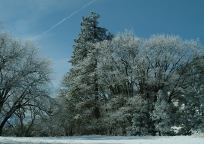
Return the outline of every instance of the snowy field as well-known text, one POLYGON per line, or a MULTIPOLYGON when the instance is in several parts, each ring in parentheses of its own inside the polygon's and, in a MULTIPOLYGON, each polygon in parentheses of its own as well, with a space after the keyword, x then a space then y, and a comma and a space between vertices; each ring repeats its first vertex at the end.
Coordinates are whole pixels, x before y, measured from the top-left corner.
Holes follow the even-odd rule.
POLYGON ((204 137, 186 136, 165 137, 121 137, 115 136, 117 137, 101 136, 82 136, 78 137, 37 137, 33 138, 27 137, 0 137, 0 144, 204 144, 204 137))

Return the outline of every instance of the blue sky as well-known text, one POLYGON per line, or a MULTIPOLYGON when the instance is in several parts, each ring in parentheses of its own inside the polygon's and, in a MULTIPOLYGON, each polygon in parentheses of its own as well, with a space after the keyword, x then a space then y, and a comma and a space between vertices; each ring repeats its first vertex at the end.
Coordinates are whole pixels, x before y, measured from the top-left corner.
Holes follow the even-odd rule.
POLYGON ((54 88, 58 87, 65 73, 69 70, 70 66, 68 62, 72 53, 72 45, 80 30, 80 24, 82 16, 86 16, 91 11, 95 11, 101 15, 100 21, 100 25, 107 28, 110 31, 115 34, 124 31, 125 29, 132 30, 137 36, 144 37, 148 37, 154 34, 175 34, 187 39, 195 39, 199 38, 201 43, 204 43, 204 0, 96 0, 88 6, 87 3, 91 3, 91 0, 0 0, 0 26, 4 31, 8 31, 14 36, 18 38, 32 40, 39 48, 42 56, 48 58, 52 61, 52 67, 53 71, 52 78, 52 84, 54 88), (71 14, 75 14, 74 15, 47 33, 43 33, 59 22, 71 14))

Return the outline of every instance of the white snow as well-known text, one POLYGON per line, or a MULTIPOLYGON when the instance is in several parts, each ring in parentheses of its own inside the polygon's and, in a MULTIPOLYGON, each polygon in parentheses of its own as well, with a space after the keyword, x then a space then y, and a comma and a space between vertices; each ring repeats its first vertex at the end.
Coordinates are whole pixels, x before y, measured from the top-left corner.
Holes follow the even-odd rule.
POLYGON ((73 137, 0 137, 0 144, 48 144, 204 144, 204 137, 186 136, 163 137, 155 137, 149 136, 141 137, 127 136, 129 137, 121 136, 116 136, 112 137, 108 136, 78 136, 80 137, 75 136, 73 137))

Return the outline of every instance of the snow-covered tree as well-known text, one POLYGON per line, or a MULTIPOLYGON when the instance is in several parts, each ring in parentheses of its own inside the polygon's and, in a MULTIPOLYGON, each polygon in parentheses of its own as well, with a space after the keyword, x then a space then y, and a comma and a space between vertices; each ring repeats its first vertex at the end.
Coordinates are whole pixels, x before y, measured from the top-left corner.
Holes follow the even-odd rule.
POLYGON ((159 135, 173 135, 174 133, 172 127, 174 125, 173 120, 174 120, 173 115, 176 116, 176 114, 173 110, 173 106, 172 103, 169 103, 167 98, 168 94, 168 93, 163 90, 159 90, 157 96, 157 100, 154 105, 154 109, 152 114, 152 118, 154 121, 155 128, 159 135))
POLYGON ((181 116, 180 125, 181 127, 180 134, 184 134, 187 135, 191 134, 193 130, 196 130, 203 131, 203 124, 204 112, 204 108, 203 103, 204 105, 204 99, 203 95, 204 91, 204 58, 202 52, 201 55, 199 55, 192 60, 188 66, 186 66, 188 72, 184 75, 187 79, 183 84, 181 88, 182 97, 183 99, 181 108, 179 109, 180 111, 181 116))
POLYGON ((18 110, 23 115, 30 113, 32 115, 32 119, 36 116, 36 112, 45 113, 49 111, 50 103, 49 104, 50 99, 48 91, 49 73, 50 75, 49 62, 43 59, 39 58, 37 51, 34 45, 29 42, 21 42, 15 39, 9 35, 1 32, 0 37, 0 136, 2 133, 5 125, 7 125, 14 115, 17 115, 18 110))
POLYGON ((88 16, 83 18, 81 25, 81 31, 78 37, 75 41, 73 54, 71 60, 72 67, 70 71, 65 78, 66 82, 65 82, 68 87, 67 100, 68 101, 70 100, 75 101, 75 116, 71 118, 73 118, 77 124, 80 135, 82 133, 98 133, 100 132, 97 127, 100 124, 97 124, 100 117, 101 116, 100 111, 100 100, 101 102, 100 93, 100 87, 98 81, 97 67, 98 65, 98 53, 96 48, 94 44, 101 41, 106 40, 110 40, 113 36, 104 28, 98 26, 98 21, 99 15, 93 12, 88 16), (95 123, 92 127, 91 123, 95 123))
POLYGON ((141 40, 133 35, 133 34, 129 32, 125 32, 125 33, 120 34, 114 38, 113 39, 112 41, 104 41, 98 44, 97 47, 99 52, 98 73, 100 79, 99 80, 101 85, 104 86, 104 90, 106 90, 106 96, 108 93, 110 97, 121 94, 124 96, 131 97, 134 95, 134 87, 136 86, 137 68, 140 61, 141 56, 139 55, 138 54, 140 50, 141 46, 141 40))
POLYGON ((150 118, 150 108, 147 100, 143 99, 142 96, 138 95, 135 96, 135 97, 131 99, 132 107, 134 107, 132 122, 131 129, 131 135, 149 135, 154 133, 154 125, 152 124, 152 120, 150 118))
MULTIPOLYGON (((179 109, 184 100, 182 94, 183 84, 184 82, 189 83, 188 79, 193 73, 188 70, 188 67, 194 58, 198 56, 198 50, 201 46, 195 41, 185 41, 176 36, 161 35, 153 36, 148 39, 140 39, 129 33, 118 34, 112 41, 104 41, 98 44, 99 54, 100 59, 98 69, 100 77, 100 82, 103 87, 104 93, 108 100, 120 96, 129 98, 137 96, 141 101, 141 108, 137 103, 138 107, 133 114, 133 128, 136 134, 149 134, 154 135, 158 131, 163 134, 167 133, 171 134, 171 129, 177 121, 176 118, 172 118, 170 113, 179 112, 174 109, 179 109), (165 91, 166 95, 159 95, 160 91, 165 91), (175 103, 179 103, 177 107, 174 106, 175 103), (142 123, 137 119, 143 119, 142 123), (161 129, 161 126, 168 126, 161 129), (165 115, 160 115, 163 111, 165 115), (171 116, 170 120, 167 118, 171 116), (146 103, 143 106, 142 103, 146 103)), ((126 103, 120 106, 123 107, 126 103)))

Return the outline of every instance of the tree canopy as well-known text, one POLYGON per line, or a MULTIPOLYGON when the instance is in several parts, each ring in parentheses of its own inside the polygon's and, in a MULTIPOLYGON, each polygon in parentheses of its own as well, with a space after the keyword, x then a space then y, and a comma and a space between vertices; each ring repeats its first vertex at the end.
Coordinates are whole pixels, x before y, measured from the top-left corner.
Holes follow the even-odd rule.
POLYGON ((129 32, 121 33, 115 36, 108 34, 104 28, 97 28, 98 21, 98 17, 94 12, 88 16, 83 18, 81 25, 81 32, 75 42, 73 55, 71 60, 72 68, 65 77, 64 82, 64 86, 61 93, 61 98, 65 101, 64 106, 64 112, 67 115, 62 119, 67 122, 65 127, 66 135, 94 134, 123 135, 164 135, 191 134, 193 130, 200 128, 203 123, 202 95, 203 91, 202 74, 203 76, 203 54, 200 43, 194 40, 184 40, 178 36, 170 35, 154 35, 149 38, 142 38, 136 37, 133 33, 129 32), (174 127, 179 128, 179 131, 175 131, 174 127))

